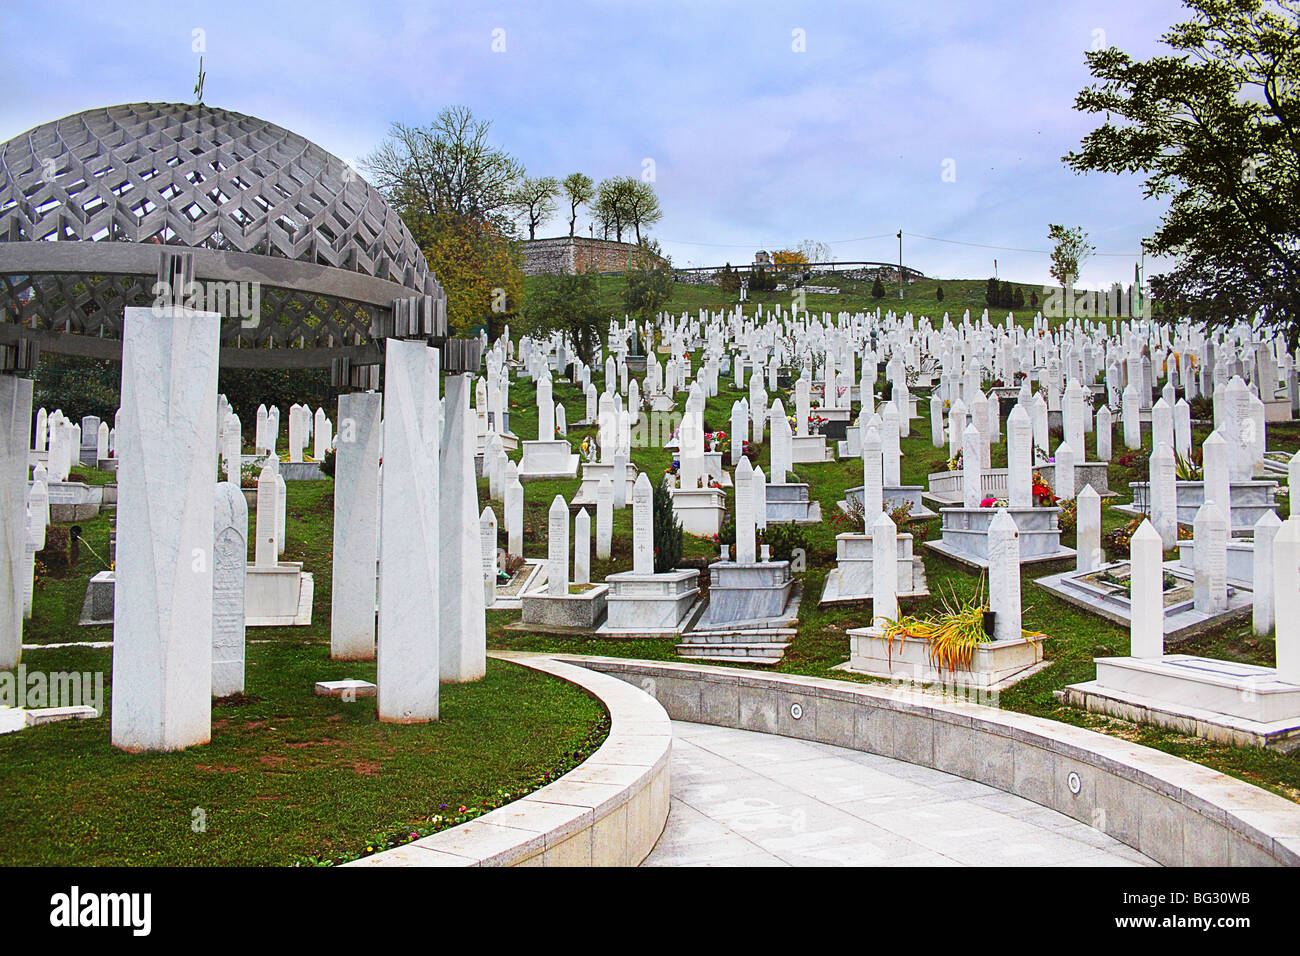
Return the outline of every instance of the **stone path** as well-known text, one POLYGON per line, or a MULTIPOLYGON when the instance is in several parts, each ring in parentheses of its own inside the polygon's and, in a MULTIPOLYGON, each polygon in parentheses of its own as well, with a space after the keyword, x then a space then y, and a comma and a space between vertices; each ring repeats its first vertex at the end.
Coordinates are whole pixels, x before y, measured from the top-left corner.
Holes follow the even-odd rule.
POLYGON ((905 762, 836 747, 778 736, 674 721, 671 810, 665 831, 644 866, 788 866, 867 865, 909 866, 1020 865, 1119 866, 1154 865, 1151 860, 1097 830, 1024 799, 963 778, 905 762))

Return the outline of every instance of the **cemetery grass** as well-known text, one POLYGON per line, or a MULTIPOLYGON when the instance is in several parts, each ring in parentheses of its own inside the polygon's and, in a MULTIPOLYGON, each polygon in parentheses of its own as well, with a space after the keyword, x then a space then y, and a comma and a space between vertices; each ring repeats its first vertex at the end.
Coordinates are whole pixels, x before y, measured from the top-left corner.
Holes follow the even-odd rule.
MULTIPOLYGON (((1053 694, 1066 685, 1095 679, 1094 657, 1128 654, 1128 631, 1056 598, 1033 583, 1034 579, 1074 568, 1071 561, 1022 566, 1023 628, 1046 634, 1046 668, 1000 693, 996 703, 1001 708, 1073 724, 1141 743, 1206 765, 1300 802, 1300 756, 1218 745, 1167 730, 1120 721, 1064 706, 1053 694)), ((800 576, 803 588, 797 635, 776 667, 725 662, 730 666, 869 683, 882 681, 834 668, 849 659, 847 629, 864 625, 872 612, 870 602, 821 608, 818 604, 827 572, 835 565, 835 534, 848 529, 833 522, 846 488, 862 484, 860 459, 794 466, 799 478, 809 482, 812 497, 821 503, 823 523, 801 527, 805 536, 809 569, 800 576)), ((632 641, 553 636, 504 629, 519 612, 489 613, 489 647, 677 661, 674 639, 632 641)), ((903 613, 923 615, 939 611, 943 594, 969 599, 981 585, 982 574, 925 549, 920 541, 940 537, 938 517, 900 527, 915 535, 915 552, 924 557, 930 597, 900 600, 903 613)), ((1144 433, 1142 449, 1126 450, 1118 422, 1115 427, 1109 487, 1119 495, 1103 500, 1103 536, 1133 519, 1109 506, 1130 501, 1128 481, 1146 481, 1151 435, 1144 433)), ((1248 621, 1217 629, 1170 650, 1208 654, 1271 666, 1274 662, 1272 637, 1253 638, 1248 621)), ((947 469, 948 449, 931 446, 928 401, 921 397, 909 437, 901 440, 903 484, 927 486, 927 474, 947 469)), ((571 500, 579 481, 525 482, 525 554, 531 558, 545 558, 547 508, 556 493, 571 500)), ((592 561, 592 581, 630 565, 631 509, 613 512, 613 563, 592 561)), ((511 385, 511 429, 523 440, 536 435, 535 389, 528 380, 511 385)), ((705 428, 730 431, 730 403, 744 396, 725 375, 719 377, 719 394, 706 402, 705 428)), ((661 448, 633 448, 632 460, 656 482, 671 462, 671 452, 661 448)), ((716 542, 686 535, 682 566, 703 568, 718 555, 716 542)), ((586 405, 579 390, 565 379, 554 379, 554 395, 577 421, 586 405)), ((1300 422, 1269 428, 1270 448, 1300 449, 1300 422)), ((1005 443, 992 447, 993 467, 1005 467, 1005 443)), ((575 447, 596 428, 569 428, 575 447)), ((1095 432, 1088 432, 1086 460, 1096 460, 1095 432)), ((1197 448, 1210 429, 1200 425, 1192 431, 1197 448)), ((758 462, 768 471, 771 457, 764 443, 758 462)), ((794 406, 788 394, 769 394, 769 402, 780 396, 789 411, 794 406)), ((1062 543, 1073 548, 1076 535, 1063 532, 1062 543)), ((728 517, 734 517, 734 495, 728 490, 728 517)), ((1059 430, 1052 433, 1052 451, 1063 440, 1059 430)), ((481 499, 487 500, 487 481, 481 482, 481 499)), ((595 370, 592 379, 599 384, 604 376, 595 370)))
MULTIPOLYGON (((924 279, 905 285, 903 299, 899 298, 897 284, 886 283, 886 295, 879 300, 870 296, 872 282, 851 279, 832 273, 817 273, 809 284, 841 287, 841 294, 806 293, 806 308, 816 316, 822 313, 890 311, 930 317, 937 327, 946 312, 954 324, 959 324, 964 310, 969 309, 973 317, 980 316, 986 307, 987 279, 924 279), (937 286, 943 287, 944 299, 940 302, 936 297, 937 286)), ((696 314, 701 307, 711 310, 733 309, 739 302, 739 293, 725 293, 715 285, 696 285, 676 281, 672 286, 672 296, 663 311, 678 314, 685 312, 696 314)), ((612 315, 624 314, 623 293, 625 281, 622 276, 600 276, 599 281, 601 305, 612 315)), ((788 311, 791 305, 791 291, 751 293, 744 305, 744 314, 753 316, 760 303, 768 313, 780 305, 788 311)), ((1037 310, 990 307, 990 316, 1000 322, 1011 311, 1016 325, 1028 329, 1037 310)), ((1027 299, 1031 291, 1038 292, 1040 310, 1043 304, 1042 288, 1028 283, 1017 283, 1023 286, 1027 299)), ((525 288, 537 281, 536 277, 526 277, 525 288)), ((1051 319, 1048 324, 1055 326, 1064 319, 1051 319)))
MULTIPOLYGON (((300 560, 315 577, 313 624, 302 628, 260 628, 248 630, 246 695, 214 702, 212 743, 177 753, 127 755, 110 746, 108 699, 101 718, 60 723, 0 736, 0 812, 9 838, 0 852, 2 865, 290 865, 314 856, 329 861, 361 853, 382 835, 427 823, 444 806, 471 811, 505 792, 517 797, 542 784, 542 775, 564 768, 566 756, 584 747, 606 716, 600 703, 568 682, 492 659, 483 682, 441 687, 441 720, 427 725, 403 726, 377 722, 373 697, 353 703, 313 696, 314 682, 348 678, 376 680, 375 662, 335 662, 328 659, 333 481, 288 483, 288 560, 300 560), (206 832, 193 833, 191 813, 197 808, 205 814, 206 832)), ((88 577, 104 567, 84 546, 76 566, 39 580, 24 644, 112 641, 112 626, 80 627, 77 622, 88 577)), ((22 658, 27 671, 102 671, 107 698, 111 696, 111 649, 29 647, 22 658)), ((81 523, 88 545, 107 558, 108 516, 81 523)))

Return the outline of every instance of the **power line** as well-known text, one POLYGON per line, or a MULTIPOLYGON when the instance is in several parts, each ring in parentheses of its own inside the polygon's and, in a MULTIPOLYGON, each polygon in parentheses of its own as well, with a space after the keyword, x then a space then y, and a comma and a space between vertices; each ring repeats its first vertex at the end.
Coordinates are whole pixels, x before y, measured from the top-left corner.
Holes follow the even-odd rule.
MULTIPOLYGON (((957 240, 912 233, 904 232, 905 238, 919 239, 986 249, 1041 255, 1050 255, 1052 250, 1004 246, 961 240, 957 240)), ((698 247, 721 248, 762 248, 762 243, 726 244, 693 242, 660 237, 661 241, 698 247)), ((827 241, 825 244, 829 246, 894 238, 897 234, 881 234, 879 235, 827 241)), ((1111 257, 1136 258, 1140 252, 1094 252, 1093 255, 1111 257)))

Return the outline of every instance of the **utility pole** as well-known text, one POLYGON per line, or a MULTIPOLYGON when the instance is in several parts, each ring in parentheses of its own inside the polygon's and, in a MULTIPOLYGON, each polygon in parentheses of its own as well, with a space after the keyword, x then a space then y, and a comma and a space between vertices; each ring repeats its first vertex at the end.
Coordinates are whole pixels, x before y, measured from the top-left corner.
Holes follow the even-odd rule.
POLYGON ((904 297, 903 286, 903 257, 902 244, 903 234, 901 228, 897 235, 899 242, 899 297, 901 301, 904 297))

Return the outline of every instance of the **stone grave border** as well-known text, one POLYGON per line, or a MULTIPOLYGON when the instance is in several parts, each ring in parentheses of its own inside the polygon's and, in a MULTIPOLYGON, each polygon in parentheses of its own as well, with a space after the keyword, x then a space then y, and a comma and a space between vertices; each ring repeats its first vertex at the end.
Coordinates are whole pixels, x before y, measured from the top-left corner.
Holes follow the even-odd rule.
POLYGON ((950 773, 1010 792, 1101 830, 1164 865, 1300 865, 1300 805, 1204 766, 1129 741, 1046 719, 1001 710, 910 688, 676 663, 560 655, 556 658, 619 677, 652 694, 663 704, 671 718, 816 741, 898 759, 950 773))
POLYGON ((636 866, 648 856, 664 829, 668 814, 672 731, 668 715, 654 697, 618 679, 549 655, 491 651, 489 656, 546 673, 579 686, 601 701, 611 717, 610 735, 594 754, 560 779, 520 799, 464 824, 347 864, 351 866, 636 866))

